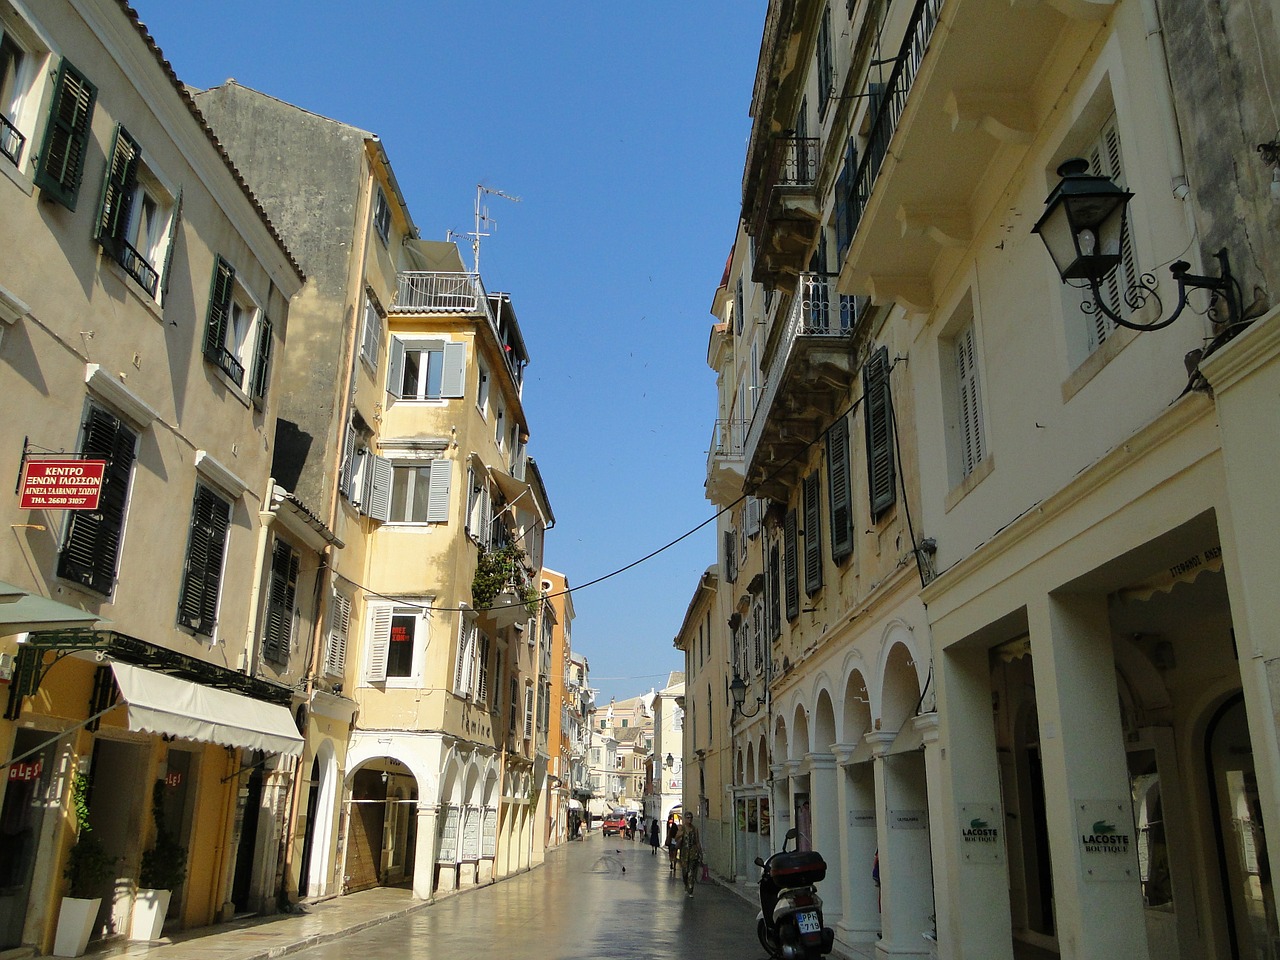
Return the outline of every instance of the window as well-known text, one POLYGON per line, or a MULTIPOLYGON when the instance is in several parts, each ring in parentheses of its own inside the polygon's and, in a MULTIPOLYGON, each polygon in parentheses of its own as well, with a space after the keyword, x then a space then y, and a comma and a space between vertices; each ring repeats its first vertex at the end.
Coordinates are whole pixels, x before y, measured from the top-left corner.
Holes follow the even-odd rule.
POLYGON ((163 186, 143 158, 140 146, 122 125, 118 125, 107 166, 95 237, 103 248, 147 294, 158 301, 162 299, 178 218, 179 205, 170 191, 163 186))
POLYGON ((90 406, 79 453, 87 459, 107 460, 98 511, 76 511, 71 513, 60 553, 58 575, 109 597, 114 586, 124 530, 126 510, 138 436, 121 419, 97 406, 90 406))
POLYGON ((738 336, 742 334, 744 326, 744 317, 745 313, 744 304, 744 291, 742 278, 739 276, 736 282, 734 308, 735 306, 735 331, 738 336))
MULTIPOLYGON (((1127 319, 1134 311, 1125 301, 1125 295, 1140 278, 1132 243, 1132 225, 1128 223, 1121 239, 1121 263, 1101 284, 1102 300, 1109 309, 1127 319)), ((1102 127, 1096 139, 1083 154, 1089 161, 1089 174, 1108 177, 1123 190, 1126 184, 1120 137, 1115 115, 1113 113, 1102 127)), ((1115 323, 1099 310, 1087 315, 1078 306, 1089 299, 1087 290, 1078 295, 1072 287, 1064 287, 1078 316, 1083 318, 1085 326, 1085 357, 1104 343, 1116 328, 1115 323)))
POLYGON ((831 36, 831 12, 829 7, 824 7, 819 24, 816 51, 818 94, 819 98, 818 115, 820 121, 824 118, 833 93, 834 79, 834 66, 831 36))
POLYGON ((524 739, 532 739, 534 726, 534 711, 535 707, 534 698, 534 689, 532 684, 527 684, 525 688, 524 717, 524 739))
POLYGON ((77 69, 64 59, 58 67, 49 114, 34 180, 46 195, 71 210, 75 210, 81 181, 97 90, 77 69))
POLYGON ((736 581, 738 568, 737 557, 736 535, 734 529, 724 531, 723 537, 723 553, 724 575, 726 582, 732 583, 736 581))
POLYGON ((952 483, 953 487, 970 475, 986 456, 986 443, 981 405, 980 376, 978 366, 978 351, 974 322, 971 317, 950 342, 952 387, 948 408, 950 424, 952 483))
POLYGON ((420 672, 420 665, 428 640, 426 623, 428 600, 421 606, 398 605, 391 603, 374 603, 369 605, 365 678, 368 683, 384 683, 417 679, 420 672))
POLYGON ((896 496, 896 481, 894 436, 889 377, 890 367, 887 348, 882 345, 863 367, 864 412, 865 418, 867 469, 870 503, 870 513, 873 521, 877 520, 894 504, 896 496))
POLYGON ((44 56, 35 52, 34 38, 27 32, 21 39, 11 25, 0 20, 0 154, 19 168, 30 153, 27 133, 33 126, 28 115, 34 106, 33 86, 40 77, 44 56))
POLYGON ((195 493, 185 568, 178 611, 178 622, 201 635, 213 637, 217 618, 220 585, 232 505, 204 484, 197 484, 195 493))
POLYGON ((394 397, 405 400, 437 400, 462 396, 466 350, 465 343, 433 339, 410 339, 396 336, 391 339, 389 364, 388 391, 394 397))
MULTIPOLYGON (((379 461, 390 464, 390 503, 386 520, 391 523, 414 523, 447 522, 452 464, 447 460, 402 463, 398 461, 388 461, 374 457, 373 462, 376 469, 379 461)), ((369 498, 371 516, 378 518, 375 508, 380 494, 375 490, 369 498)))
POLYGON ((388 245, 391 225, 391 211, 386 195, 379 185, 376 189, 373 218, 374 229, 384 245, 388 245))
POLYGON ((821 589, 823 582, 820 496, 820 481, 819 474, 816 470, 803 479, 802 486, 804 537, 804 583, 806 595, 811 596, 821 589))
POLYGON ((862 212, 857 194, 858 178, 858 155, 855 137, 851 137, 847 140, 843 166, 837 178, 835 190, 835 211, 837 254, 837 261, 841 263, 852 240, 862 212))
POLYGON ((380 308, 371 295, 366 294, 361 351, 361 358, 369 367, 372 374, 377 372, 383 325, 383 316, 380 308))
POLYGON ((477 406, 483 416, 487 417, 488 413, 488 408, 490 388, 490 382, 489 373, 487 368, 483 361, 477 360, 478 376, 477 406))
POLYGON ((788 620, 794 620, 799 614, 799 594, 797 560, 797 512, 793 509, 786 513, 783 526, 783 571, 785 612, 788 620))
POLYGON ((272 553, 269 594, 264 629, 262 654, 265 659, 278 664, 286 664, 291 650, 299 563, 299 555, 284 540, 276 540, 272 553))
POLYGON ((231 264, 220 256, 215 261, 206 326, 204 353, 207 360, 219 368, 231 381, 236 388, 244 390, 258 403, 264 398, 268 381, 272 342, 272 324, 247 291, 236 279, 236 271, 231 264), (248 383, 245 378, 246 368, 251 368, 248 383))
POLYGON ((831 554, 834 561, 839 564, 853 552, 853 529, 849 461, 849 432, 847 419, 842 417, 827 430, 826 445, 827 473, 831 531, 831 554))
POLYGON ((325 673, 331 676, 342 677, 345 672, 346 657, 350 624, 351 604, 349 599, 335 591, 331 598, 331 619, 325 659, 325 673))

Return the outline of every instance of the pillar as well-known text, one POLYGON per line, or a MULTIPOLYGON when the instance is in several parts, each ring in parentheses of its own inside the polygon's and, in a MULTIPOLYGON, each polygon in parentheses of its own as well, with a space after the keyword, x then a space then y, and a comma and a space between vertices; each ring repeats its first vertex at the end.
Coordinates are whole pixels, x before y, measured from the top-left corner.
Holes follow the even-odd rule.
POLYGON ((832 754, 812 753, 807 758, 810 780, 810 796, 813 837, 813 848, 824 857, 828 865, 827 875, 819 890, 824 902, 824 922, 833 927, 840 922, 843 911, 843 874, 840 868, 840 826, 841 816, 838 798, 836 759, 832 754))
POLYGON ((878 844, 875 782, 873 766, 866 762, 852 763, 856 744, 835 746, 837 798, 840 814, 839 829, 841 888, 841 908, 839 921, 833 925, 838 939, 846 944, 862 944, 874 942, 878 938, 880 927, 878 892, 872 880, 872 869, 878 844))
POLYGON ((412 894, 415 899, 426 900, 432 899, 436 857, 438 850, 438 806, 433 804, 421 804, 417 806, 417 827, 415 847, 414 868, 412 883, 412 894))
POLYGON ((1114 660, 1105 597, 1088 595, 1050 595, 1036 598, 1028 610, 1059 941, 1065 953, 1079 960, 1111 960, 1116 957, 1146 957, 1148 950, 1135 843, 1127 762, 1123 743, 1114 660))
POLYGON ((770 770, 771 778, 769 783, 771 815, 771 831, 769 849, 770 853, 781 850, 786 832, 793 826, 791 811, 791 787, 788 763, 771 764, 770 770))
POLYGON ((881 909, 881 937, 876 946, 877 958, 928 957, 929 945, 923 934, 932 930, 933 901, 927 802, 923 756, 916 750, 893 756, 886 754, 896 736, 896 732, 878 731, 866 737, 874 747, 878 819, 880 895, 881 909))

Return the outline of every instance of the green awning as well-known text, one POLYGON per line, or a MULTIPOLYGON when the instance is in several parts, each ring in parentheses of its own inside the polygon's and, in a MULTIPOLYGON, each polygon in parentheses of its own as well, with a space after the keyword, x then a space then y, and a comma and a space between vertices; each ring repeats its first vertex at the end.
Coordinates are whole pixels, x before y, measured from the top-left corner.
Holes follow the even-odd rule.
POLYGON ((100 622, 110 622, 97 615, 60 602, 41 597, 4 581, 0 581, 0 636, 9 636, 30 631, 49 629, 89 628, 100 622))

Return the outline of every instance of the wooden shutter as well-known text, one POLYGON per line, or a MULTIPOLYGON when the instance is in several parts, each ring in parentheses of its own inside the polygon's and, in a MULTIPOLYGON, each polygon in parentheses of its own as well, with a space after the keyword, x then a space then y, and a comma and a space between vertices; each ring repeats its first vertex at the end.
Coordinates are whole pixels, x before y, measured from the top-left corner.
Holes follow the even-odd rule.
POLYGON ((403 341, 394 336, 390 338, 387 388, 387 392, 398 398, 402 396, 405 346, 403 341))
POLYGON ((365 482, 365 489, 360 506, 361 512, 380 522, 387 522, 390 518, 390 506, 393 475, 393 466, 390 460, 367 452, 365 456, 364 472, 365 482))
POLYGON ((325 660, 325 670, 328 675, 340 677, 344 676, 350 621, 351 604, 349 599, 335 591, 332 595, 331 618, 329 637, 325 660))
MULTIPOLYGON (((1127 223, 1121 238, 1121 263, 1101 284, 1101 292, 1107 306, 1123 318, 1133 312, 1125 301, 1126 294, 1139 278, 1132 242, 1132 229, 1127 223)), ((1107 177, 1123 189, 1126 181, 1123 165, 1121 142, 1114 113, 1103 126, 1098 138, 1089 151, 1090 173, 1107 177)), ((1089 346, 1091 350, 1102 344, 1115 328, 1114 322, 1100 311, 1095 310, 1087 319, 1092 325, 1089 331, 1089 346)))
POLYGON ((215 260, 209 300, 204 347, 204 354, 210 361, 222 368, 226 336, 234 287, 235 269, 224 259, 218 255, 215 260))
POLYGON ((115 135, 106 170, 96 231, 96 239, 113 258, 120 260, 122 253, 122 246, 126 241, 133 194, 136 187, 140 150, 139 145, 122 125, 117 124, 115 135))
POLYGON ((203 484, 198 484, 196 488, 186 564, 179 608, 179 622, 202 635, 213 636, 215 627, 221 575, 231 508, 228 503, 203 484))
POLYGON ((735 582, 737 565, 736 558, 736 539, 735 532, 731 529, 723 532, 723 573, 725 581, 729 583, 735 582))
POLYGON ((789 510, 784 518, 783 570, 785 613, 788 620, 794 620, 799 615, 799 595, 797 561, 797 519, 795 510, 789 510))
POLYGON ((458 646, 455 663, 454 686, 454 693, 465 698, 470 692, 474 654, 473 647, 476 628, 473 623, 462 617, 459 629, 458 646))
POLYGON ((534 691, 532 685, 526 685, 525 689, 524 722, 524 739, 532 739, 533 733, 534 709, 534 691))
POLYGON ((831 551, 833 560, 839 564, 853 552, 853 526, 849 466, 849 435, 847 418, 842 417, 827 431, 827 461, 831 532, 831 551))
POLYGON ((770 641, 779 637, 781 632, 781 604, 782 600, 781 579, 781 564, 778 544, 776 542, 770 545, 768 568, 766 574, 765 592, 768 615, 768 637, 770 641))
POLYGON ((250 379, 250 394, 256 406, 261 407, 268 386, 270 365, 272 350, 272 323, 265 313, 258 318, 257 340, 252 371, 250 379))
POLYGON ((449 504, 452 468, 452 461, 440 459, 431 461, 430 466, 430 484, 427 515, 428 522, 449 522, 449 504))
POLYGON ((804 535, 804 578, 806 595, 811 596, 821 588, 823 581, 821 536, 820 484, 817 470, 805 477, 803 483, 804 535))
POLYGON ((387 675, 387 667, 393 612, 393 608, 385 603, 370 606, 366 681, 376 683, 385 682, 387 675))
POLYGON ((966 478, 985 456, 985 443, 980 405, 980 390, 977 363, 975 328, 971 322, 957 337, 955 343, 955 364, 959 394, 958 405, 961 476, 966 478))
POLYGON ((71 210, 75 210, 81 181, 97 89, 74 67, 64 58, 59 66, 52 95, 50 112, 34 177, 34 183, 50 197, 71 210))
POLYGON ((887 348, 881 346, 863 367, 864 406, 866 441, 867 470, 871 518, 876 520, 895 503, 896 485, 895 455, 889 375, 890 371, 887 348))
POLYGON ((104 595, 110 595, 115 582, 136 443, 136 434, 118 418, 98 407, 90 407, 81 448, 82 455, 90 459, 106 459, 106 464, 98 511, 76 511, 71 514, 60 558, 58 574, 104 595))
POLYGON ((462 342, 446 341, 443 346, 443 361, 441 391, 440 396, 444 398, 459 398, 464 396, 466 352, 466 344, 462 342))
POLYGON ((183 192, 180 188, 174 205, 169 228, 160 280, 160 301, 163 306, 166 300, 181 216, 183 201, 183 192))
POLYGON ((477 653, 477 671, 476 698, 478 702, 487 705, 489 697, 489 670, 490 640, 488 636, 480 632, 477 653))
POLYGON ((266 659, 282 664, 287 662, 289 653, 299 565, 299 557, 286 542, 277 539, 273 549, 268 606, 263 641, 263 655, 266 659))
POLYGON ((339 480, 340 491, 350 501, 355 501, 357 497, 353 484, 356 471, 356 450, 357 432, 353 423, 348 422, 346 426, 343 441, 343 454, 339 480))

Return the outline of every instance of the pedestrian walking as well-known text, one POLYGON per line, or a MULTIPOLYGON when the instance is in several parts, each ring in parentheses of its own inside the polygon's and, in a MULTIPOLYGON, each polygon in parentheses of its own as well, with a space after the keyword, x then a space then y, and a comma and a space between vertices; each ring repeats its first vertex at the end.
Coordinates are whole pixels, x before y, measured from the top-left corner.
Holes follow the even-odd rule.
POLYGON ((695 885, 699 878, 703 853, 697 828, 692 822, 686 822, 681 825, 678 845, 684 883, 688 897, 692 897, 695 885))
POLYGON ((652 849, 650 853, 656 857, 660 844, 660 832, 658 820, 655 818, 650 821, 649 836, 649 843, 652 849))
POLYGON ((635 814, 631 814, 627 822, 628 823, 627 838, 633 840, 635 837, 637 825, 637 818, 635 814))
POLYGON ((678 848, 679 826, 677 821, 672 818, 668 820, 667 829, 666 844, 669 860, 669 866, 670 874, 674 877, 678 853, 678 848))

